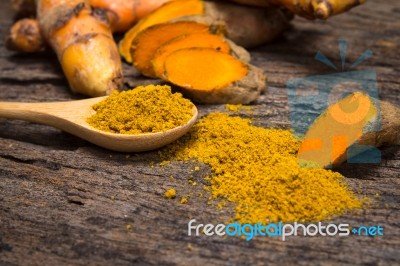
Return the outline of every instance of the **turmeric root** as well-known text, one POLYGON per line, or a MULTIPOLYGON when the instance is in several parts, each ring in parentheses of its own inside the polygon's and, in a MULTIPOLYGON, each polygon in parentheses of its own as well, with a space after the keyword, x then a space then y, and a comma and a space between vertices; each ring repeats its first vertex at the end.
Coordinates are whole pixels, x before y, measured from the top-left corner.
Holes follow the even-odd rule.
POLYGON ((191 33, 193 34, 182 35, 171 40, 159 47, 152 58, 151 62, 154 70, 155 75, 160 78, 165 79, 164 72, 164 65, 166 57, 171 53, 181 49, 197 47, 207 48, 211 48, 218 51, 225 53, 230 53, 241 61, 244 62, 250 62, 250 56, 248 52, 244 49, 236 45, 232 42, 217 35, 206 33, 191 33))
POLYGON ((140 33, 134 41, 132 45, 131 53, 133 58, 134 66, 144 75, 150 77, 156 77, 151 61, 154 54, 160 46, 169 41, 175 38, 184 34, 193 33, 204 33, 209 32, 210 28, 206 25, 193 22, 176 22, 174 23, 166 23, 153 26, 148 28, 140 33))
POLYGON ((86 0, 37 0, 37 12, 39 22, 43 36, 56 53, 72 90, 90 96, 98 96, 107 94, 113 90, 120 88, 122 84, 122 68, 120 59, 117 48, 106 20, 99 12, 93 12, 86 0))
POLYGON ((204 10, 203 14, 200 16, 188 16, 180 19, 190 21, 196 21, 200 23, 206 23, 212 26, 216 27, 216 26, 225 28, 225 37, 231 40, 238 45, 247 48, 251 48, 270 42, 278 37, 289 25, 290 20, 293 18, 292 14, 276 8, 258 8, 247 6, 242 6, 234 4, 219 2, 203 2, 204 10))
MULTIPOLYGON (((163 4, 171 0, 96 0, 88 0, 89 4, 96 9, 102 9, 106 11, 113 32, 124 32, 131 28, 137 21, 163 4)), ((12 0, 11 3, 12 8, 17 18, 36 17, 36 9, 35 0, 12 0)))
MULTIPOLYGON (((44 44, 45 42, 39 31, 35 30, 39 23, 34 18, 36 15, 36 9, 35 0, 12 0, 12 7, 18 18, 30 17, 32 20, 22 20, 15 23, 10 30, 10 32, 7 45, 8 49, 20 52, 31 53, 38 52, 44 49, 44 44)), ((137 21, 163 4, 172 0, 149 0, 145 1, 129 0, 87 0, 94 9, 100 9, 106 12, 111 29, 112 32, 124 32, 131 28, 137 21)))
POLYGON ((33 53, 42 51, 45 46, 44 41, 41 35, 40 30, 39 24, 37 20, 25 18, 17 21, 11 28, 8 36, 6 41, 6 45, 7 49, 17 51, 29 53, 33 53))
POLYGON ((372 146, 377 147, 384 145, 400 145, 400 122, 399 118, 400 114, 400 108, 396 107, 389 103, 376 100, 361 92, 356 92, 342 99, 328 107, 314 122, 308 130, 305 136, 298 154, 298 158, 303 161, 311 161, 315 165, 322 167, 337 166, 348 159, 357 155, 365 151, 372 146))
POLYGON ((110 22, 111 30, 114 32, 124 32, 131 28, 137 21, 143 17, 163 4, 171 0, 110 0, 89 0, 90 4, 95 8, 100 8, 106 10, 110 22))
POLYGON ((358 5, 362 4, 366 2, 366 0, 231 0, 231 1, 243 4, 263 7, 278 6, 282 6, 288 9, 297 15, 310 19, 326 19, 331 16, 339 14, 345 12, 354 7, 358 5))
POLYGON ((266 78, 262 70, 250 65, 241 62, 237 59, 230 55, 211 48, 189 48, 176 51, 167 56, 164 63, 165 77, 168 81, 178 86, 183 88, 185 93, 193 100, 203 103, 209 103, 213 104, 228 103, 237 104, 242 103, 246 104, 255 100, 265 88, 265 84, 266 78))
POLYGON ((164 23, 171 20, 195 21, 201 23, 207 23, 211 26, 216 26, 225 28, 227 38, 231 40, 235 43, 246 48, 253 47, 265 43, 274 39, 286 29, 292 16, 290 16, 278 9, 273 8, 265 9, 218 2, 209 2, 197 0, 176 0, 163 5, 151 13, 125 34, 124 38, 119 45, 119 50, 121 54, 127 62, 131 63, 132 59, 129 50, 138 33, 148 27, 158 24, 164 23))
POLYGON ((176 0, 167 3, 152 12, 147 16, 141 20, 132 28, 126 33, 124 37, 119 44, 119 51, 121 55, 128 63, 132 63, 132 57, 130 52, 132 44, 138 33, 151 26, 158 24, 164 23, 172 19, 184 16, 194 15, 198 15, 202 14, 203 10, 203 6, 201 0, 176 0))

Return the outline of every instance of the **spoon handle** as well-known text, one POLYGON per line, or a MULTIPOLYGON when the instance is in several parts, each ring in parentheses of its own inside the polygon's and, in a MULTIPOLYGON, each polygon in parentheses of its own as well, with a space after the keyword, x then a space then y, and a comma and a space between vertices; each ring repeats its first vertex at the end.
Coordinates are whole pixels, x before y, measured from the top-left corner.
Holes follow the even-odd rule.
POLYGON ((98 97, 96 98, 92 98, 81 100, 54 102, 23 103, 19 102, 0 102, 0 117, 13 119, 17 119, 44 124, 64 129, 66 121, 81 123, 83 117, 88 117, 92 111, 91 106, 96 103, 105 98, 106 97, 98 97))
POLYGON ((58 117, 59 111, 61 106, 55 103, 30 103, 8 102, 0 102, 0 117, 14 119, 26 120, 27 121, 51 125, 55 117, 58 117))

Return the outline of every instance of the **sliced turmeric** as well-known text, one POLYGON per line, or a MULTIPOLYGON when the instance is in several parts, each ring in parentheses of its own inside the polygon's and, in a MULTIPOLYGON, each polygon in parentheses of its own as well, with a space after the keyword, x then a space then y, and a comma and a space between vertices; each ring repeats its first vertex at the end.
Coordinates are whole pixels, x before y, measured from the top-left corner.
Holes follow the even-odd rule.
POLYGON ((132 59, 130 51, 133 41, 136 37, 138 33, 149 27, 154 25, 163 23, 175 18, 185 16, 195 15, 199 15, 203 13, 203 6, 201 1, 197 0, 176 0, 167 3, 163 5, 159 8, 154 11, 144 18, 126 33, 124 37, 119 44, 119 49, 120 53, 125 59, 128 63, 132 63, 132 59))
POLYGON ((107 14, 110 21, 110 25, 113 32, 124 32, 130 29, 137 21, 163 4, 172 0, 107 0, 89 0, 90 4, 94 7, 103 9, 107 11, 107 14))
POLYGON ((221 103, 248 103, 254 101, 265 88, 265 82, 266 78, 262 70, 258 68, 244 63, 230 55, 211 48, 189 48, 176 51, 167 56, 164 63, 165 77, 168 81, 183 88, 187 95, 196 101, 203 103, 210 103, 214 104, 221 103))
POLYGON ((196 0, 175 0, 164 5, 148 15, 129 31, 125 35, 124 39, 120 42, 119 47, 120 52, 127 62, 131 63, 133 58, 129 54, 130 47, 139 32, 150 26, 157 24, 165 23, 172 20, 178 20, 195 21, 201 23, 206 23, 213 27, 217 27, 224 28, 226 37, 239 45, 247 48, 256 46, 272 40, 282 33, 287 27, 292 16, 276 8, 262 9, 258 8, 227 3, 217 2, 211 2, 196 0))
POLYGON ((84 0, 37 0, 37 10, 38 18, 42 33, 45 39, 50 45, 56 53, 72 90, 90 96, 98 96, 107 94, 113 90, 120 88, 122 84, 122 68, 118 50, 107 22, 107 19, 97 12, 93 12, 88 2, 84 0))
POLYGON ((278 6, 282 6, 288 9, 297 15, 311 19, 326 19, 331 16, 339 14, 345 12, 354 7, 358 5, 362 4, 366 2, 366 0, 304 0, 231 0, 231 1, 243 4, 256 6, 263 7, 278 6))
POLYGON ((167 56, 173 52, 182 49, 187 48, 198 47, 211 48, 224 53, 229 53, 230 49, 229 45, 224 39, 219 36, 207 33, 191 33, 193 34, 182 35, 175 38, 167 42, 158 48, 151 60, 155 75, 160 78, 164 78, 164 63, 167 56))
POLYGON ((184 34, 193 33, 206 33, 210 31, 208 25, 192 22, 176 22, 174 23, 166 23, 152 26, 141 32, 135 39, 132 45, 131 52, 134 64, 135 67, 144 75, 150 77, 156 77, 151 61, 154 54, 160 46, 169 41, 175 38, 184 34))

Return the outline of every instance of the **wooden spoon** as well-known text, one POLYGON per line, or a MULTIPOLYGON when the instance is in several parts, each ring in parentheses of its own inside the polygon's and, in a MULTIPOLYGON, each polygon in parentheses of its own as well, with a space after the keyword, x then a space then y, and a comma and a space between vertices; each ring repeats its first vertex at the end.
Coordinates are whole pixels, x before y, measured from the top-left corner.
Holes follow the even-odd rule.
POLYGON ((176 140, 185 134, 195 122, 198 115, 197 109, 193 104, 193 117, 184 125, 163 132, 149 133, 134 135, 111 133, 99 130, 86 123, 86 119, 96 112, 91 107, 106 97, 100 97, 82 100, 59 102, 35 103, 0 102, 0 117, 7 118, 24 120, 52 126, 65 131, 102 147, 112 150, 126 152, 139 152, 157 149, 170 143, 176 140))

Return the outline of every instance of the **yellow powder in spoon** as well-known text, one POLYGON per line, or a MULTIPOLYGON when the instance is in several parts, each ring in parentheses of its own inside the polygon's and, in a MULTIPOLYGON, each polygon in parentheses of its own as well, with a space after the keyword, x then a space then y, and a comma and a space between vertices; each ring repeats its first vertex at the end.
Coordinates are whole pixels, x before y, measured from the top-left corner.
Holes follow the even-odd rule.
POLYGON ((193 117, 193 104, 179 93, 172 93, 169 86, 150 85, 148 86, 140 86, 128 91, 114 92, 102 101, 94 105, 93 109, 97 112, 86 120, 88 123, 97 129, 113 133, 128 134, 133 134, 152 133, 164 131, 186 124, 193 117))

